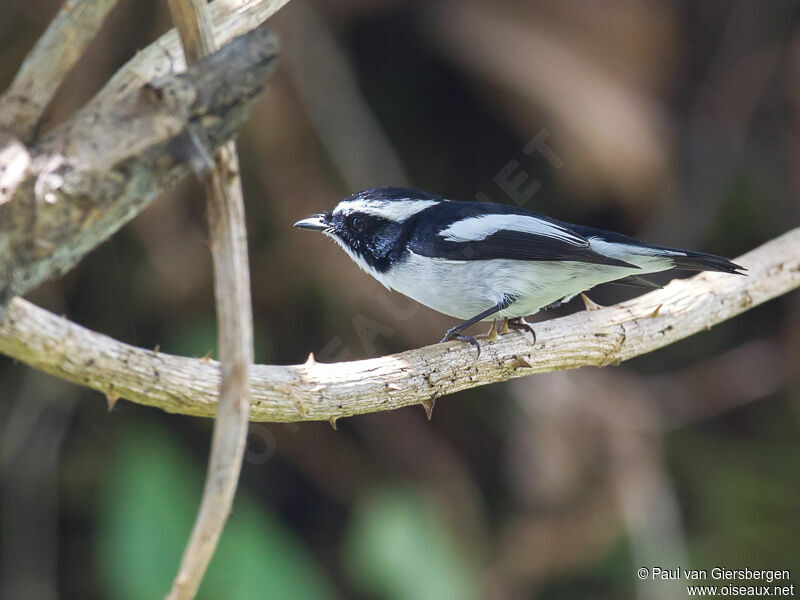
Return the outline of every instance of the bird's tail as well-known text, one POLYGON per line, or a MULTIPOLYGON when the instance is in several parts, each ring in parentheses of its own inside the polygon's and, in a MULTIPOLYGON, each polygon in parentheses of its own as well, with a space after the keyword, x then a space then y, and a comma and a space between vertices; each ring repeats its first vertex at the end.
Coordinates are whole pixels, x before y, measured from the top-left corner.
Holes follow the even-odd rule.
POLYGON ((714 271, 744 275, 745 268, 723 257, 706 253, 646 244, 638 240, 624 235, 586 227, 573 227, 573 229, 588 239, 594 251, 634 264, 642 269, 642 274, 661 271, 672 268, 693 271, 714 271))
POLYGON ((744 275, 745 268, 725 258, 711 254, 706 253, 682 250, 680 252, 684 255, 676 255, 670 256, 674 266, 674 268, 692 271, 716 271, 734 274, 744 275))

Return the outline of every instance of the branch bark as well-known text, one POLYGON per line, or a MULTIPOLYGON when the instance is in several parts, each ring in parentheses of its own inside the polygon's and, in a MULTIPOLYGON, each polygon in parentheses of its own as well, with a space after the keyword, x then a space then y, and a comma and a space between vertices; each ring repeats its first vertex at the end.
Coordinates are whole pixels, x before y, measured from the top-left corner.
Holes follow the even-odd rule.
MULTIPOLYGON (((248 379, 253 357, 251 304, 244 209, 235 144, 229 140, 239 129, 272 72, 277 51, 276 38, 261 24, 289 0, 227 1, 214 3, 214 18, 225 26, 224 42, 242 33, 218 53, 205 0, 170 0, 173 17, 179 27, 190 68, 180 76, 167 47, 176 43, 173 32, 130 61, 83 110, 40 142, 28 148, 44 112, 64 77, 83 53, 116 0, 68 0, 0 100, 0 323, 11 298, 66 270, 142 210, 162 189, 186 173, 187 163, 203 171, 209 202, 209 225, 215 275, 215 291, 220 332, 221 379, 219 412, 213 436, 208 474, 200 510, 169 598, 192 598, 196 594, 232 506, 246 440, 249 402, 248 379), (212 159, 207 150, 219 148, 212 159)), ((110 403, 120 396, 109 391, 110 403)))
POLYGON ((0 98, 0 129, 10 132, 22 142, 28 142, 32 139, 45 111, 65 77, 83 54, 89 43, 93 40, 105 19, 118 0, 67 0, 23 63, 9 88, 0 98))
MULTIPOLYGON (((494 343, 483 340, 483 353, 476 361, 474 349, 457 342, 431 346, 379 358, 335 364, 308 363, 294 366, 255 365, 250 376, 250 420, 280 422, 326 420, 419 404, 461 390, 536 373, 582 367, 616 364, 686 338, 800 286, 800 228, 796 228, 735 260, 749 270, 747 278, 718 273, 703 273, 687 280, 676 280, 661 289, 615 306, 584 312, 536 324, 538 342, 532 347, 529 335, 511 334, 494 343)), ((219 365, 213 361, 174 356, 127 345, 69 322, 18 298, 14 300, 0 329, 0 352, 51 374, 97 390, 171 412, 202 416, 215 415, 220 379, 219 365)))
MULTIPOLYGON (((207 146, 215 150, 238 131, 274 69, 278 38, 261 26, 232 40, 228 45, 179 76, 169 71, 171 64, 179 62, 168 54, 171 37, 153 44, 122 68, 86 107, 31 148, 15 140, 0 140, 0 318, 8 301, 45 280, 61 274, 144 209, 165 188, 187 173, 187 157, 181 154, 189 126, 197 125, 207 146)), ((216 20, 225 25, 223 39, 259 24, 285 2, 266 1, 248 4, 247 9, 224 17, 221 8, 215 9, 216 20)))
MULTIPOLYGON (((173 72, 180 72, 186 68, 186 64, 177 30, 173 29, 139 52, 116 72, 103 88, 81 112, 93 112, 103 105, 113 104, 121 97, 144 85, 153 78, 173 72)), ((214 41, 218 48, 229 43, 236 38, 259 27, 290 0, 249 0, 244 2, 216 0, 209 5, 209 16, 214 33, 214 41)))
MULTIPOLYGON (((235 142, 230 141, 217 151, 207 169, 201 166, 200 175, 206 188, 210 240, 214 269, 221 377, 219 407, 214 427, 208 469, 200 508, 177 574, 167 598, 171 600, 187 600, 195 596, 215 550, 233 504, 246 443, 248 424, 250 368, 253 362, 253 334, 250 283, 244 204, 235 142)), ((187 63, 191 65, 214 51, 216 47, 205 0, 169 0, 170 10, 182 40, 187 63)), ((190 136, 196 150, 211 160, 204 148, 192 131, 190 136)))

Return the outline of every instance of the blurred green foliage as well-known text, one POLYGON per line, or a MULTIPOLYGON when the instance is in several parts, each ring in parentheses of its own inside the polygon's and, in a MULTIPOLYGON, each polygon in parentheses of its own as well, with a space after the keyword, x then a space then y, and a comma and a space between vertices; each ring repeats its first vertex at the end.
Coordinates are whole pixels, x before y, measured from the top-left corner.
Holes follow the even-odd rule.
MULTIPOLYGON (((98 566, 108 599, 123 600, 161 597, 171 583, 191 527, 202 488, 202 469, 187 453, 160 428, 144 426, 130 431, 120 440, 113 459, 109 462, 98 532, 98 566)), ((356 505, 346 530, 343 557, 348 578, 356 588, 389 600, 477 599, 475 572, 468 555, 448 531, 439 506, 411 487, 379 489, 356 505)), ((324 573, 296 535, 281 522, 268 507, 261 506, 244 490, 240 490, 231 516, 197 598, 243 600, 268 597, 286 600, 324 600, 338 597, 324 573)))
MULTIPOLYGON (((188 456, 185 450, 159 429, 137 428, 121 440, 109 467, 98 535, 98 565, 108 598, 119 600, 136 600, 161 597, 170 587, 192 525, 202 489, 203 474, 198 464, 188 456)), ((239 490, 231 516, 198 595, 199 599, 224 598, 232 600, 242 600, 268 597, 289 600, 323 600, 337 597, 319 566, 293 533, 274 516, 268 507, 261 506, 244 490, 239 490)))
POLYGON ((434 503, 412 488, 388 488, 376 490, 357 506, 349 526, 345 546, 346 570, 356 587, 374 596, 391 600, 468 600, 479 597, 474 567, 466 550, 447 531, 442 513, 434 503))

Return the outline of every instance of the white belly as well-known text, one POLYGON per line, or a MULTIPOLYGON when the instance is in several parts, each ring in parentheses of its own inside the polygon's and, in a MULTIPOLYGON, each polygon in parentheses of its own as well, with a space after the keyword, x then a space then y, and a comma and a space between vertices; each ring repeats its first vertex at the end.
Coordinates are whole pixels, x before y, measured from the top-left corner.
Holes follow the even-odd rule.
POLYGON ((410 253, 407 258, 393 267, 389 275, 371 271, 372 275, 387 287, 395 290, 441 313, 466 320, 497 304, 509 296, 517 299, 511 306, 486 319, 501 317, 522 317, 533 314, 544 307, 587 290, 601 283, 615 280, 635 273, 642 274, 644 270, 574 262, 555 262, 496 259, 484 261, 457 261, 430 258, 410 253))

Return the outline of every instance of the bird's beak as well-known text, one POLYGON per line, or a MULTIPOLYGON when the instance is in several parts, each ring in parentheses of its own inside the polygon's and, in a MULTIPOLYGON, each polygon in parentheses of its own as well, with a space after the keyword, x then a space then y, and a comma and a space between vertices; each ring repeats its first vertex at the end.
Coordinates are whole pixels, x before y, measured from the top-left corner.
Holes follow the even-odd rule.
POLYGON ((294 224, 294 227, 304 229, 322 231, 328 228, 328 225, 325 221, 325 214, 317 214, 299 221, 294 224))

